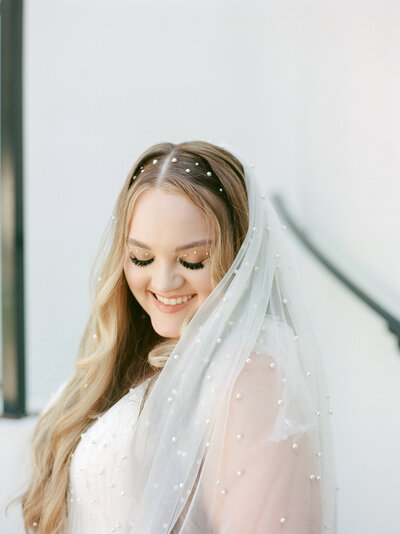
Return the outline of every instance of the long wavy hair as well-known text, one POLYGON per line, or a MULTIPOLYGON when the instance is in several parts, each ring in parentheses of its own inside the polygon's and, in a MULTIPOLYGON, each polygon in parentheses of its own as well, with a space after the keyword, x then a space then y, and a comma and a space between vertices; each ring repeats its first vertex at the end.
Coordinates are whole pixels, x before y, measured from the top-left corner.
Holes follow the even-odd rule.
MULTIPOLYGON (((125 242, 136 199, 145 189, 158 188, 186 195, 205 212, 212 227, 214 240, 210 253, 212 287, 216 286, 228 269, 242 244, 248 228, 248 203, 243 166, 230 152, 202 140, 177 144, 165 143, 156 144, 144 152, 133 165, 117 200, 113 215, 104 233, 99 252, 90 273, 91 312, 78 349, 75 374, 53 404, 41 414, 34 432, 32 447, 32 472, 28 488, 19 498, 22 502, 25 530, 42 534, 64 534, 67 530, 67 500, 70 460, 83 432, 133 387, 150 378, 147 392, 158 376, 178 340, 161 338, 153 329, 149 318, 131 293, 125 277, 123 267, 126 250, 125 242)), ((182 327, 182 332, 192 318, 187 316, 182 327)))

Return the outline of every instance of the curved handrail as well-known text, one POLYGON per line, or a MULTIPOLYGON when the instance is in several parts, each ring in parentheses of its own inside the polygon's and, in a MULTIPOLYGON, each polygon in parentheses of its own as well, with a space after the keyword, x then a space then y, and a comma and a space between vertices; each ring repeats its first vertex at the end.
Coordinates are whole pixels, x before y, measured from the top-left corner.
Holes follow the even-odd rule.
POLYGON ((288 210, 283 199, 280 195, 276 194, 272 196, 272 201, 275 207, 278 211, 281 217, 290 229, 298 238, 306 249, 307 248, 319 262, 325 266, 328 271, 329 271, 359 298, 387 322, 389 331, 397 337, 400 349, 400 320, 398 319, 369 295, 358 285, 346 275, 325 255, 317 247, 310 239, 307 234, 294 219, 288 210))

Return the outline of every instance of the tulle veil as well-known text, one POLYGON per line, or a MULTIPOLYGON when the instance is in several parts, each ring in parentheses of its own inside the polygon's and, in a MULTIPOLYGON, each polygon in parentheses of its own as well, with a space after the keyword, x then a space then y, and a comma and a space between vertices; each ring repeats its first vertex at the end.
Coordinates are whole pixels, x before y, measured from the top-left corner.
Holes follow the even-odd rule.
POLYGON ((150 392, 135 427, 132 443, 132 473, 130 529, 131 534, 159 534, 165 532, 178 534, 273 534, 278 533, 305 534, 333 534, 335 530, 335 474, 330 417, 331 413, 323 369, 317 345, 301 304, 293 267, 288 255, 286 232, 268 198, 261 190, 254 170, 237 151, 222 144, 243 163, 248 192, 250 221, 247 235, 231 267, 191 320, 150 392))

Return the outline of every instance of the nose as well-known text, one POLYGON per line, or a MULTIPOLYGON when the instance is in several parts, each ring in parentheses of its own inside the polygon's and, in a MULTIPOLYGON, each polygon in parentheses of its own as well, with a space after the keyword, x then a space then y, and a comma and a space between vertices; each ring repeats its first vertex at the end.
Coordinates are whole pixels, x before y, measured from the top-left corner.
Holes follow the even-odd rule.
POLYGON ((184 282, 183 278, 177 271, 178 266, 176 262, 163 261, 160 259, 154 266, 152 273, 152 287, 153 291, 161 294, 165 293, 166 294, 171 293, 171 291, 175 290, 182 286, 184 282))

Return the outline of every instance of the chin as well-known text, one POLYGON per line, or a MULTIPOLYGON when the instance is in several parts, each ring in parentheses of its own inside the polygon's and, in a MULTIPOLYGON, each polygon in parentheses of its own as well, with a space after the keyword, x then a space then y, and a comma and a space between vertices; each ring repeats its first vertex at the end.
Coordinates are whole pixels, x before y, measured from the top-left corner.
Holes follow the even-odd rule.
POLYGON ((181 325, 163 324, 158 321, 154 322, 152 320, 152 324, 153 328, 157 334, 165 338, 178 339, 180 338, 180 333, 181 325))

